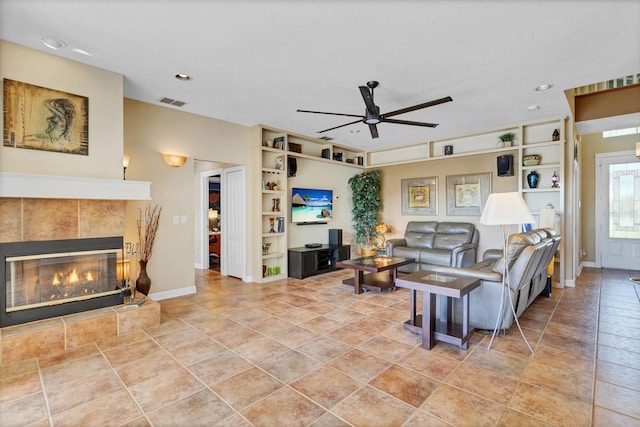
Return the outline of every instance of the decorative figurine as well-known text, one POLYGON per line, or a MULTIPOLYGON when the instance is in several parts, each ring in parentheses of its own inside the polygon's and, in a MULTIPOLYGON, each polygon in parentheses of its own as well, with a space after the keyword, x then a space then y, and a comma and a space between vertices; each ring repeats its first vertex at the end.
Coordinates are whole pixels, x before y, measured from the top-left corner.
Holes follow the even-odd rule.
POLYGON ((279 212, 280 210, 280 199, 278 198, 274 198, 273 201, 272 211, 275 212, 279 212))
POLYGON ((274 233, 276 232, 274 228, 275 218, 271 217, 269 219, 270 228, 269 233, 274 233))
POLYGON ((552 184, 551 188, 559 188, 559 183, 558 185, 559 180, 559 176, 557 174, 555 170, 551 178, 552 184))
POLYGON ((262 253, 263 255, 267 255, 270 247, 271 245, 271 243, 267 242, 263 243, 262 244, 262 253))
POLYGON ((558 129, 555 129, 552 135, 552 141, 559 141, 560 139, 560 134, 558 129))

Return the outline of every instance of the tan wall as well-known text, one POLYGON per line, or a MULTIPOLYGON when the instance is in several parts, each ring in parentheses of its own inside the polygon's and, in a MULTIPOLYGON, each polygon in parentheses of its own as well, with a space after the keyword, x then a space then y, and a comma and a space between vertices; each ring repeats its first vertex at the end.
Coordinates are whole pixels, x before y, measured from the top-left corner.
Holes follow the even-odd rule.
POLYGON ((123 85, 122 75, 55 56, 0 40, 0 77, 84 96, 89 97, 89 152, 88 156, 0 146, 0 171, 7 172, 120 179, 122 176, 122 157, 123 135, 122 131, 123 111, 122 101, 123 85))
MULTIPOLYGON (((194 159, 233 165, 246 165, 246 183, 255 180, 250 161, 250 128, 226 122, 124 98, 124 118, 125 152, 130 155, 130 163, 127 172, 127 179, 152 182, 150 205, 159 204, 163 209, 152 257, 148 265, 148 272, 153 281, 151 294, 194 286, 194 274, 196 221, 195 202, 197 194, 195 177, 196 169, 194 159), (173 168, 164 163, 162 153, 182 154, 188 157, 187 163, 181 168, 173 168), (186 224, 173 224, 173 216, 186 216, 186 224)), ((137 241, 136 221, 140 209, 144 209, 148 202, 128 202, 127 207, 127 219, 125 241, 137 241)), ((252 198, 247 191, 247 243, 246 272, 252 271, 250 213, 254 211, 252 198)))
MULTIPOLYGON (((383 215, 381 220, 392 227, 393 233, 386 236, 387 238, 402 237, 407 223, 411 221, 427 221, 434 220, 441 221, 470 222, 476 225, 480 234, 478 257, 480 258, 483 251, 490 248, 500 248, 502 244, 500 227, 482 225, 478 223, 480 217, 446 216, 446 176, 453 175, 490 172, 492 181, 492 192, 504 192, 517 191, 518 181, 517 175, 510 177, 497 177, 496 170, 497 154, 488 154, 477 156, 438 160, 386 167, 382 168, 382 185, 383 215), (401 180, 408 178, 433 177, 438 177, 438 216, 402 215, 401 200, 401 180)), ((514 155, 514 164, 519 162, 516 151, 508 153, 514 155)), ((517 231, 515 226, 512 231, 517 231)))
POLYGON ((333 190, 333 218, 328 224, 298 225, 289 223, 288 242, 288 247, 300 247, 307 243, 328 243, 328 229, 343 229, 343 245, 353 244, 352 219, 351 211, 352 207, 351 192, 348 182, 350 177, 363 171, 360 169, 300 158, 296 161, 298 167, 296 177, 289 177, 287 181, 288 187, 286 195, 289 199, 292 187, 327 189, 333 190))
POLYGON ((578 96, 575 97, 575 113, 577 122, 629 114, 640 112, 640 84, 636 84, 619 88, 578 96))
POLYGON ((581 249, 587 252, 586 256, 581 259, 581 261, 592 262, 596 262, 596 255, 597 251, 595 245, 596 226, 595 201, 595 184, 596 174, 595 155, 598 153, 604 153, 624 151, 635 151, 635 143, 640 140, 640 136, 636 135, 629 135, 603 139, 601 133, 582 135, 580 146, 581 182, 581 199, 582 205, 581 212, 582 216, 581 227, 581 249))

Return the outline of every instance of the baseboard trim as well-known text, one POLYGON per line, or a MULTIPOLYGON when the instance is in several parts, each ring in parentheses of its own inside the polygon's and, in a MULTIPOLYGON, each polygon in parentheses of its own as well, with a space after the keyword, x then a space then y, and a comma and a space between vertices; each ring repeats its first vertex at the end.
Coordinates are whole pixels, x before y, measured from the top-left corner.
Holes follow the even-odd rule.
POLYGON ((582 271, 583 268, 599 268, 599 266, 594 262, 584 261, 580 263, 579 271, 582 271))
POLYGON ((149 294, 149 296, 152 300, 157 301, 188 295, 197 293, 195 286, 190 286, 186 287, 167 291, 149 294))

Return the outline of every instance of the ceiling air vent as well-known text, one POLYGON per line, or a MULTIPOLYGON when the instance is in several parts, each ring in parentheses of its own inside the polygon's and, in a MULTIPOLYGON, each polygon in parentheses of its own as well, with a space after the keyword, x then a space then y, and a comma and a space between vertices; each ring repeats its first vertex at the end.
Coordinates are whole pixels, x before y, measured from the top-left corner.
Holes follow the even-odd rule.
POLYGON ((159 100, 162 104, 163 103, 179 107, 181 107, 186 104, 185 102, 172 99, 170 98, 164 97, 159 100))
POLYGON ((330 141, 334 139, 335 138, 332 138, 327 136, 323 136, 319 138, 319 139, 327 141, 330 141))

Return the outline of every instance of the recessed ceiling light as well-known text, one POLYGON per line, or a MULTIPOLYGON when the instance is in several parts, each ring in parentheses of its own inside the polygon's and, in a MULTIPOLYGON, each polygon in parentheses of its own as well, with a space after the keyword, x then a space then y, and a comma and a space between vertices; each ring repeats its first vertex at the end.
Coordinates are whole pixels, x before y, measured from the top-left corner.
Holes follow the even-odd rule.
POLYGON ((71 50, 79 54, 81 54, 87 56, 92 56, 92 54, 84 50, 78 48, 74 48, 71 50))
POLYGON ((180 73, 175 75, 175 78, 181 81, 188 81, 192 79, 191 75, 180 73))
POLYGON ((530 106, 526 108, 528 109, 526 110, 531 111, 539 110, 541 107, 538 105, 530 105, 530 106))
POLYGON ((545 91, 549 89, 554 86, 551 84, 542 84, 544 85, 537 86, 535 89, 535 91, 545 91))
POLYGON ((65 48, 67 45, 64 41, 52 38, 46 37, 42 37, 41 40, 42 43, 49 48, 56 50, 58 49, 65 48))

